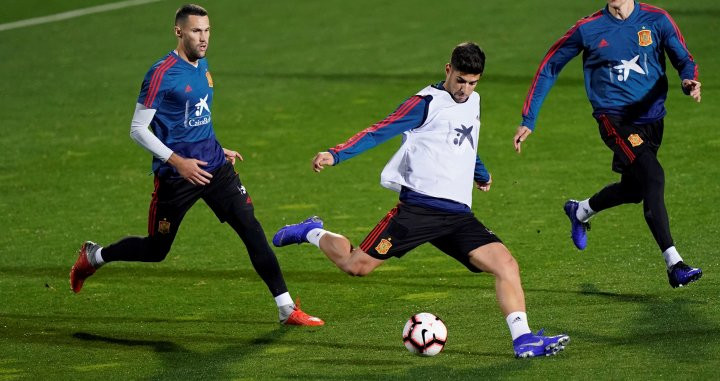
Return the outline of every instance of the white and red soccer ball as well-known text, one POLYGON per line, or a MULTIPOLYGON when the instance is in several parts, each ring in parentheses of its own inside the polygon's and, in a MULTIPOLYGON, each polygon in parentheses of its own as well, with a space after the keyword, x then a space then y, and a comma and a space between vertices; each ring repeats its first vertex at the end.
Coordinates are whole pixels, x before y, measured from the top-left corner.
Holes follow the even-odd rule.
POLYGON ((403 340, 404 344, 409 351, 423 356, 434 356, 443 350, 447 340, 447 329, 442 320, 433 314, 424 312, 415 315, 410 318, 405 325, 403 331, 403 340))

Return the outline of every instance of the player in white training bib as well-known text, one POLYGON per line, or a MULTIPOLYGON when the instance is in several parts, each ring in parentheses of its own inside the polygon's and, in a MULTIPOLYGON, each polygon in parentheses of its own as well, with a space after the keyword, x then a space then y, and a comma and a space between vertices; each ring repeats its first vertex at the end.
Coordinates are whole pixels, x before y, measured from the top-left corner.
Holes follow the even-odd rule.
POLYGON ((311 217, 300 223, 283 227, 274 235, 273 244, 277 246, 309 242, 319 247, 341 270, 356 276, 367 275, 391 257, 400 257, 417 246, 428 242, 466 266, 472 272, 486 272, 495 276, 497 298, 511 333, 516 357, 546 356, 556 354, 570 341, 568 335, 544 336, 541 331, 533 335, 528 325, 518 264, 499 238, 476 218, 471 210, 473 182, 480 190, 489 191, 492 178, 477 154, 480 119, 480 97, 474 90, 484 70, 485 54, 475 43, 466 42, 454 48, 450 62, 445 67, 446 80, 427 87, 408 99, 386 118, 327 151, 318 153, 313 160, 313 170, 319 172, 329 165, 334 166, 402 133, 404 142, 381 173, 381 185, 400 193, 400 202, 378 224, 358 247, 354 249, 347 237, 324 230, 320 217, 311 217))

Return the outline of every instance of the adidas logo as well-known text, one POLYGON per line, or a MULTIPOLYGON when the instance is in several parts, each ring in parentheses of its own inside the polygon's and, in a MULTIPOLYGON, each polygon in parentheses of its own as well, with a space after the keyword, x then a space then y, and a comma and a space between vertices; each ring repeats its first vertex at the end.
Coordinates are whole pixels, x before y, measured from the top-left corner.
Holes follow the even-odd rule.
POLYGON ((513 324, 514 324, 518 322, 522 321, 522 318, 518 316, 519 317, 517 317, 510 323, 513 324))
POLYGON ((603 48, 609 46, 609 43, 604 39, 602 39, 598 46, 598 48, 603 48))
POLYGON ((192 91, 192 89, 190 85, 188 85, 190 84, 186 85, 185 92, 187 93, 192 91))

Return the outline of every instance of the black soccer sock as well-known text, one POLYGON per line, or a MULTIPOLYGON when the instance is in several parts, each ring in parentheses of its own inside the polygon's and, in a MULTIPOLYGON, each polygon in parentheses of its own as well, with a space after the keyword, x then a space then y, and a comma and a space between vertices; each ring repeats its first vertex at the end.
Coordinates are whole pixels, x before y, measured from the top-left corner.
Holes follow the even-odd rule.
POLYGON ((239 212, 237 216, 233 216, 226 221, 238 234, 245 244, 252 264, 255 270, 266 284, 273 297, 275 297, 288 291, 279 264, 275 255, 268 243, 261 225, 255 217, 252 209, 239 212))

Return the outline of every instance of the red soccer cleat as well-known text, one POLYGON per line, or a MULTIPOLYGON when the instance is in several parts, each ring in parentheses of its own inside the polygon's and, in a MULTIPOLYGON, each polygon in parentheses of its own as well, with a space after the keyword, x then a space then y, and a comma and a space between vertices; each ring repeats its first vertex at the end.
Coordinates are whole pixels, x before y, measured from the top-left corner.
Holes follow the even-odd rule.
POLYGON ((78 257, 70 272, 70 283, 72 291, 76 293, 80 292, 86 279, 90 276, 95 273, 96 270, 88 260, 88 252, 95 252, 100 246, 90 241, 86 241, 80 248, 78 257))
POLYGON ((317 317, 311 316, 306 313, 300 309, 300 304, 298 299, 295 306, 293 311, 287 319, 283 324, 286 325, 309 326, 324 326, 324 321, 317 317))

